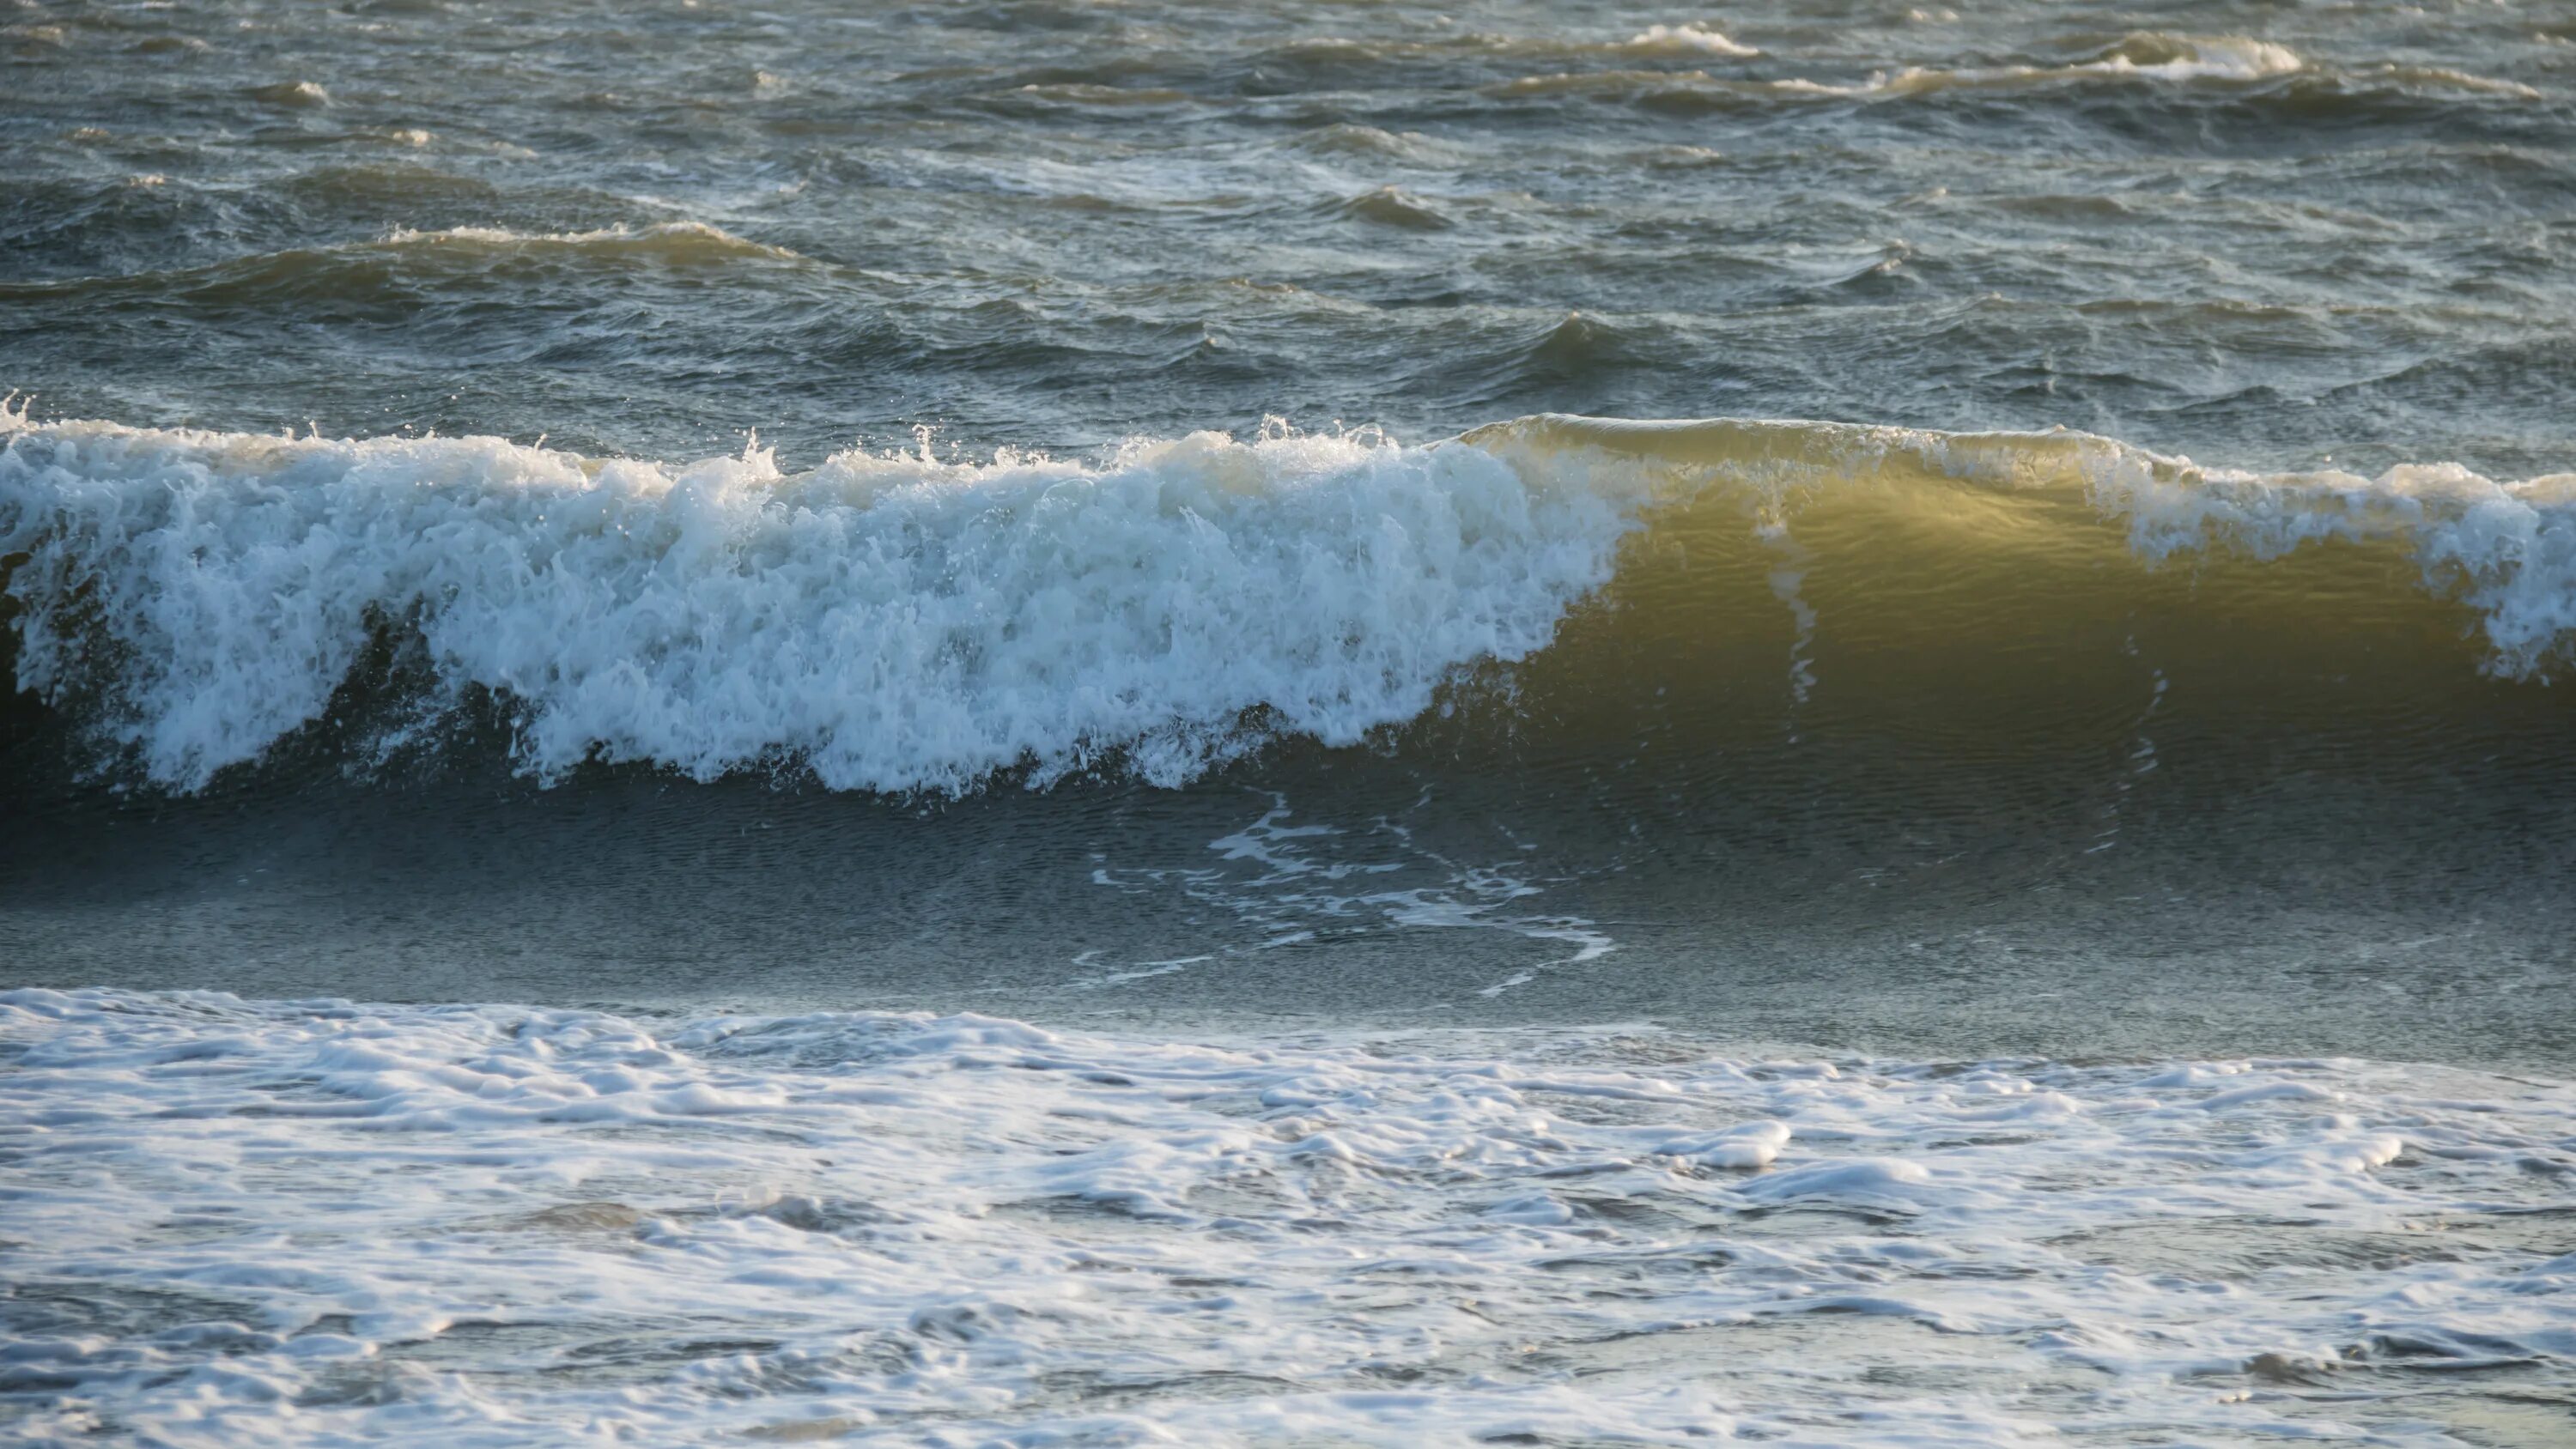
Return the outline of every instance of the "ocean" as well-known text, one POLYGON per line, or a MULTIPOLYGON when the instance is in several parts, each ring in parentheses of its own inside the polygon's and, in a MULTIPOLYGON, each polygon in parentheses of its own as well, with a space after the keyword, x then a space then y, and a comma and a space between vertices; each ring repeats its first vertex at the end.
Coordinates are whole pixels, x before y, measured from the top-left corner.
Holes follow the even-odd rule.
POLYGON ((2576 15, 2560 4, 1552 4, 437 0, 17 0, 0 23, 0 1435, 33 1444, 1003 1444, 2576 1445, 2576 15))

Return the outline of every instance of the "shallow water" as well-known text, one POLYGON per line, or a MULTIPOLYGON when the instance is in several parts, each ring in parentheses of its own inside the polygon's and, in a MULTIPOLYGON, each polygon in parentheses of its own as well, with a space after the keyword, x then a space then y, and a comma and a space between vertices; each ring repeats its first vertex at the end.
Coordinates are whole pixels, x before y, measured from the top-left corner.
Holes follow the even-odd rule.
POLYGON ((160 1443, 396 1436, 476 1443, 825 1439, 861 1442, 1690 1442, 1719 1436, 1810 1444, 2248 1442, 2287 1435, 2335 1442, 2548 1444, 2563 1425, 2576 1326, 2566 1084, 2317 1060, 2158 1067, 1732 1060, 1667 1032, 1534 1032, 1147 1041, 1049 1032, 991 1017, 852 1015, 641 1021, 573 1010, 247 1005, 228 998, 19 991, 0 1003, 16 1053, 0 1105, 46 1129, 17 1159, 13 1382, 35 1435, 133 1434, 160 1443))
POLYGON ((2576 27, 2553 5, 2084 6, 984 5, 20 4, 0 15, 0 444, 0 1153, 0 1416, 21 1436, 191 1442, 1535 1442, 2563 1444, 2576 1434, 2576 1107, 2575 656, 2576 27))

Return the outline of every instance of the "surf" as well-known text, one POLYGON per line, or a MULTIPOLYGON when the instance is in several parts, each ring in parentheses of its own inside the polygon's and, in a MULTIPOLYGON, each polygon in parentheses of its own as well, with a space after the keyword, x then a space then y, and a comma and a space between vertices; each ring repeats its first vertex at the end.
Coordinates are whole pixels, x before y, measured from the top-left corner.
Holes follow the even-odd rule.
POLYGON ((2089 718, 2137 689, 2141 636, 2164 636, 2158 679, 2202 654, 2346 641, 2411 711, 2469 710, 2545 691, 2576 638, 2576 474, 2499 482, 2450 463, 2402 466, 2374 476, 2213 468, 2083 432, 1957 433, 1817 421, 1518 418, 1416 446, 1370 431, 1137 440, 1090 460, 853 447, 800 470, 765 448, 683 462, 597 457, 490 437, 319 438, 35 420, 22 404, 0 424, 0 562, 15 686, 78 732, 96 764, 183 793, 319 733, 358 758, 421 740, 469 716, 496 719, 515 768, 543 782, 593 764, 640 764, 697 779, 784 769, 834 789, 957 796, 1004 777, 1033 787, 1100 773, 1176 787, 1286 742, 1478 750, 1553 732, 1571 748, 1628 738, 1646 712, 1691 731, 1775 732, 1808 720, 1961 712, 2089 718))

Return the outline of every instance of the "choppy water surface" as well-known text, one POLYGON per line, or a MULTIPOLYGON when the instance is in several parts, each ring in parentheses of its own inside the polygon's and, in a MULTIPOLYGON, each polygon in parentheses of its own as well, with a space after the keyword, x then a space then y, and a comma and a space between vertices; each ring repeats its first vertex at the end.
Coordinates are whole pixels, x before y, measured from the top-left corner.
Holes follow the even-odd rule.
POLYGON ((733 449, 752 427, 800 457, 934 423, 959 445, 1075 447, 1288 418, 1383 423, 1414 439, 1534 410, 1677 417, 1740 412, 1953 428, 2074 426, 2240 466, 2456 461, 2504 477, 2567 467, 2571 22, 2556 5, 1751 6, 1701 14, 1601 5, 488 5, 19 5, 8 28, 5 340, 13 378, 56 414, 234 430, 475 431, 662 458, 733 449))
POLYGON ((0 24, 0 756, 0 1416, 22 1436, 188 1442, 1541 1442, 2566 1444, 2576 1433, 2576 772, 2576 28, 2562 6, 1542 6, 58 4, 21 0, 0 24))

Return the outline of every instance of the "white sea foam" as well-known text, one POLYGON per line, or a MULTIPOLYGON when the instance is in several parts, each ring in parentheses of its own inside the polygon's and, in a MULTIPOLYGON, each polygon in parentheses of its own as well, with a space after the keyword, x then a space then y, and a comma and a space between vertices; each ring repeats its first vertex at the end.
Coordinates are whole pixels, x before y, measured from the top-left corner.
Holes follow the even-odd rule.
MULTIPOLYGON (((1205 857, 1182 862, 1099 861, 1091 876, 1096 885, 1140 896, 1168 892, 1224 910, 1262 937, 1256 951, 1311 940, 1324 930, 1341 934, 1383 926, 1491 930, 1562 946, 1566 954, 1517 969, 1508 977, 1479 989, 1484 997, 1498 996, 1535 981, 1542 972, 1588 964, 1618 949, 1615 940, 1588 917, 1534 908, 1545 889, 1519 861, 1461 862, 1424 848, 1401 821, 1380 814, 1363 826, 1347 827, 1318 822, 1298 824, 1289 799, 1273 791, 1268 809, 1241 828, 1207 843, 1205 857)), ((1152 968, 1087 978, 1082 985, 1118 985, 1156 975, 1169 963, 1145 963, 1152 968)))
MULTIPOLYGON (((1974 66, 1911 66, 1875 73, 1860 81, 1836 82, 1796 76, 1749 79, 1713 76, 1703 71, 1564 72, 1526 77, 1496 87, 1502 95, 1630 92, 1643 88, 1704 91, 1718 96, 1892 100, 1976 90, 2016 90, 2073 84, 2198 83, 2254 85, 2300 74, 2316 74, 2343 85, 2538 100, 2542 93, 2523 83, 2475 75, 2452 68, 2388 63, 2354 67, 2317 67, 2286 45, 2241 36, 2192 36, 2139 31, 2090 58, 2063 63, 1974 66)), ((1616 49, 1635 56, 1760 55, 1715 33, 1657 28, 1616 49)))
POLYGON ((314 108, 331 105, 331 98, 324 87, 313 81, 292 81, 275 83, 252 88, 249 93, 252 97, 272 105, 294 108, 314 108))
POLYGON ((2306 61, 2288 46, 2244 36, 2181 36, 2152 32, 2135 33, 2090 65, 2107 70, 2124 70, 2176 79, 2210 77, 2249 80, 2288 74, 2305 68, 2306 61))
POLYGON ((1665 1035, 1523 1031, 1267 1043, 1074 1037, 1000 1019, 869 1014, 647 1022, 576 1010, 242 1002, 222 995, 23 991, 0 995, 12 1328, 0 1370, 16 1433, 43 1443, 111 1431, 166 1445, 701 1443, 738 1434, 885 1444, 1687 1442, 1730 1436, 1818 1446, 2238 1441, 2286 1436, 2435 1446, 2514 1409, 2576 1388, 2576 1263, 2558 1226, 2576 1161, 2576 1085, 2339 1061, 2103 1066, 1729 1060, 1665 1035))
MULTIPOLYGON (((1701 71, 1568 72, 1521 78, 1499 87, 1502 94, 1549 94, 1681 87, 1749 97, 1829 97, 1871 100, 1906 98, 1956 90, 2011 89, 2074 82, 2261 82, 2309 70, 2308 62, 2285 45, 2239 36, 2189 36, 2139 31, 2090 59, 2061 64, 2019 64, 1988 66, 1915 66, 1873 74, 1864 80, 1839 83, 1792 76, 1750 80, 1714 77, 1701 71)), ((1714 55, 1744 58, 1762 53, 1714 32, 1657 26, 1618 49, 1638 56, 1714 55)), ((2344 72, 2358 79, 2439 89, 2492 90, 2503 95, 2536 96, 2528 87, 2420 67, 2381 66, 2374 70, 2344 72)))
MULTIPOLYGON (((574 232, 525 232, 499 228, 466 226, 430 229, 396 228, 377 240, 340 247, 345 252, 443 248, 481 252, 509 250, 630 251, 679 257, 759 257, 782 261, 800 261, 800 255, 787 248, 750 241, 708 223, 676 220, 637 227, 619 226, 574 232)), ((421 138, 411 144, 427 144, 429 133, 416 131, 397 134, 421 138)))
MULTIPOLYGON (((1874 77, 1863 86, 1832 88, 1839 94, 1909 96, 1955 89, 2004 88, 2087 80, 2183 82, 2260 83, 2317 69, 2290 47, 2242 36, 2186 36, 2140 31, 2095 58, 2071 64, 1957 68, 1913 67, 1874 77)), ((2526 84, 2470 74, 2451 68, 2382 63, 2374 66, 2328 68, 2324 73, 2343 83, 2437 92, 2464 92, 2527 100, 2541 99, 2541 93, 2526 84)))
POLYGON ((2139 78, 2166 82, 2195 81, 2257 82, 2305 70, 2307 62, 2286 46, 2241 36, 2181 36, 2141 31, 2094 59, 2067 65, 2043 66, 2024 65, 1961 68, 1913 67, 1878 77, 1850 92, 1902 96, 1956 89, 2005 87, 2096 78, 2139 78))
POLYGON ((1658 23, 1649 26, 1617 48, 1624 53, 1643 56, 1717 56, 1739 58, 1760 55, 1759 49, 1739 43, 1721 32, 1692 23, 1672 25, 1658 23))
POLYGON ((338 441, 65 424, 16 428, 0 457, 0 555, 23 550, 10 589, 25 609, 20 681, 42 691, 74 686, 111 651, 107 732, 157 779, 191 788, 321 717, 380 625, 415 637, 443 695, 499 690, 524 714, 517 745, 528 769, 547 776, 590 758, 657 761, 702 778, 791 755, 835 788, 965 789, 995 771, 1027 764, 1042 780, 1119 752, 1145 778, 1174 783, 1262 739, 1244 712, 1265 707, 1271 725, 1341 744, 1420 713, 1453 667, 1539 649, 1571 602, 1604 582, 1634 511, 1586 487, 1532 489, 1507 465, 1474 449, 1404 449, 1365 435, 1232 441, 1214 433, 1130 447, 1099 467, 1007 455, 983 466, 853 450, 791 475, 761 449, 684 466, 591 460, 489 438, 338 441))

